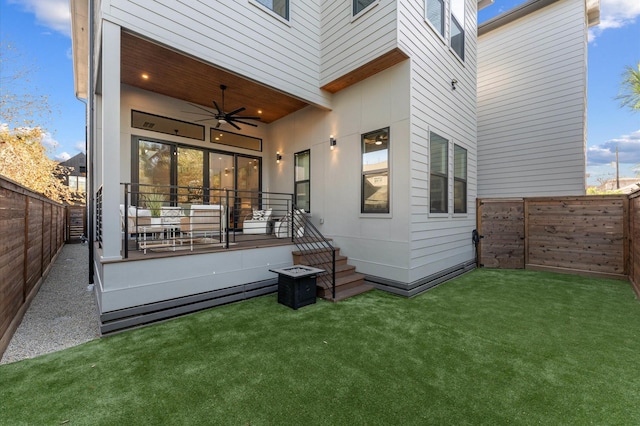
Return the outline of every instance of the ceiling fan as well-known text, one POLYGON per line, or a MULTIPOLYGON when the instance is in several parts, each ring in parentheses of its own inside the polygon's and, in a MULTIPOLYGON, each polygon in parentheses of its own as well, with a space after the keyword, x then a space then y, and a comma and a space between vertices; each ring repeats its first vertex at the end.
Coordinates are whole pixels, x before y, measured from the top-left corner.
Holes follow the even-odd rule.
POLYGON ((239 130, 241 129, 236 123, 257 127, 256 124, 244 121, 242 120, 260 120, 262 117, 254 116, 237 116, 237 114, 245 110, 244 106, 229 112, 225 112, 224 107, 224 94, 227 87, 224 85, 219 85, 222 92, 222 106, 221 108, 215 100, 212 100, 217 112, 213 112, 208 109, 195 104, 189 104, 208 113, 207 114, 197 113, 198 114, 211 116, 210 117, 198 120, 195 122, 200 122, 214 119, 218 121, 215 128, 219 128, 223 124, 229 124, 239 130))

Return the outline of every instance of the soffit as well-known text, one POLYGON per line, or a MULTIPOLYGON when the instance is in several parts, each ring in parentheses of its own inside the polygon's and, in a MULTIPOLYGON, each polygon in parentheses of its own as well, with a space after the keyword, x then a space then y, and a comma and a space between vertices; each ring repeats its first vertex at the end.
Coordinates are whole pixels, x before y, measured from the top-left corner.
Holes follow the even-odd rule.
MULTIPOLYGON (((220 84, 226 85, 225 100, 225 110, 228 112, 244 106, 246 110, 238 114, 245 116, 260 115, 263 123, 270 123, 307 106, 307 103, 252 81, 138 37, 126 32, 122 32, 121 51, 121 82, 139 88, 207 107, 214 111, 213 100, 217 101, 222 108, 220 84), (142 74, 147 74, 149 78, 143 79, 142 74), (258 110, 262 110, 262 114, 258 114, 258 110)), ((194 119, 202 117, 194 115, 194 119)), ((201 112, 194 108, 194 112, 201 112)))

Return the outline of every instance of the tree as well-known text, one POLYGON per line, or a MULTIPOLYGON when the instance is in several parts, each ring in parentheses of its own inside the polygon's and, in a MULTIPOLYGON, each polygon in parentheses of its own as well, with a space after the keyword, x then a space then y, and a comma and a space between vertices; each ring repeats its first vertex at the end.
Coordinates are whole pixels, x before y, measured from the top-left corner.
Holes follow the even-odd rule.
POLYGON ((29 75, 34 69, 13 67, 18 58, 11 44, 3 43, 0 46, 0 66, 2 70, 0 77, 0 174, 18 183, 55 201, 71 203, 79 202, 79 194, 73 193, 65 183, 69 170, 61 166, 55 161, 49 158, 47 150, 42 142, 47 132, 40 126, 34 124, 38 121, 44 122, 51 113, 47 96, 42 94, 34 95, 29 91, 29 75))
POLYGON ((621 90, 616 99, 620 100, 620 107, 628 107, 633 111, 640 111, 640 61, 639 61, 635 70, 632 66, 627 66, 622 76, 623 78, 621 85, 621 90))

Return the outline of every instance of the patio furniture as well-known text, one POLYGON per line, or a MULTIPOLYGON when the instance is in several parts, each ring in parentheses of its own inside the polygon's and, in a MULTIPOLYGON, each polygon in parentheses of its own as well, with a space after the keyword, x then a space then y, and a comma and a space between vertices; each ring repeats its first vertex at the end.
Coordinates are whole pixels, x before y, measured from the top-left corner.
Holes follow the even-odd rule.
POLYGON ((306 212, 302 209, 295 210, 293 224, 292 221, 291 212, 289 212, 283 217, 275 222, 274 227, 274 235, 278 238, 290 238, 292 228, 295 228, 295 236, 300 237, 304 236, 304 229, 307 218, 306 217, 306 212))
MULTIPOLYGON (((134 206, 129 206, 126 213, 127 228, 128 236, 133 237, 137 234, 144 232, 140 227, 146 226, 150 226, 152 221, 151 215, 151 211, 147 209, 141 209, 134 206)), ((125 214, 125 208, 123 204, 120 204, 120 216, 122 229, 124 232, 125 214)))
POLYGON ((226 222, 226 210, 224 206, 218 205, 191 205, 188 216, 181 217, 180 222, 180 233, 187 236, 189 240, 191 250, 193 250, 194 238, 198 237, 207 238, 215 238, 221 242, 225 242, 226 222))
POLYGON ((272 233, 273 221, 271 218, 272 214, 272 209, 268 209, 266 210, 253 210, 253 213, 246 216, 243 222, 243 234, 263 234, 267 235, 272 233))

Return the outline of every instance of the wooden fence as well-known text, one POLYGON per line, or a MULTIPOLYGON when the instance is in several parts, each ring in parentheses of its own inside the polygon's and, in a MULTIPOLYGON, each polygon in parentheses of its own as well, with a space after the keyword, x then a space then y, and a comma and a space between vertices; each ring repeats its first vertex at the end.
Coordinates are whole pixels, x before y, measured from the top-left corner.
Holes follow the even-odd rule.
POLYGON ((630 252, 629 259, 629 276, 630 280, 633 285, 637 295, 640 299, 640 191, 633 193, 629 198, 629 221, 630 225, 629 234, 629 248, 630 252))
POLYGON ((520 268, 577 273, 594 276, 623 279, 629 278, 637 283, 640 266, 640 196, 636 194, 631 196, 623 195, 571 197, 544 197, 517 199, 478 199, 477 229, 481 236, 478 255, 480 266, 499 268, 520 268))
POLYGON ((2 355, 31 301, 36 294, 53 261, 64 244, 65 228, 65 209, 63 205, 54 202, 15 183, 0 177, 0 356, 2 355))

